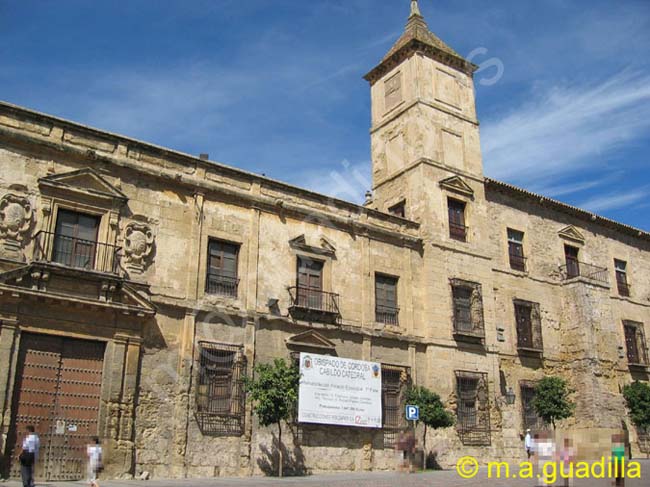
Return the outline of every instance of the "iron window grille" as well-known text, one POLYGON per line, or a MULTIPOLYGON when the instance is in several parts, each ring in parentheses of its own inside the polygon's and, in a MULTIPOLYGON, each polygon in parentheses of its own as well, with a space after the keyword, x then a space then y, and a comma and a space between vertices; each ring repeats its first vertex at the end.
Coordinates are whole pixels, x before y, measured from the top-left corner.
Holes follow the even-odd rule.
POLYGON ((240 436, 244 433, 245 410, 245 399, 244 382, 246 374, 247 362, 242 346, 220 344, 205 342, 199 342, 199 375, 196 390, 196 415, 200 430, 206 436, 240 436))
POLYGON ((615 269, 617 288, 620 296, 630 297, 630 287, 628 283, 627 276, 627 262, 615 259, 615 269))
POLYGON ((239 245, 217 240, 210 240, 208 251, 208 260, 206 280, 206 293, 237 298, 239 281, 238 276, 238 263, 239 245))
POLYGON ((401 433, 408 427, 403 412, 405 405, 405 397, 406 391, 410 383, 410 368, 401 366, 382 364, 382 419, 384 446, 386 448, 394 447, 401 433))
POLYGON ((530 429, 534 431, 545 429, 547 425, 541 417, 537 413, 533 405, 536 392, 535 391, 536 384, 531 382, 521 381, 520 384, 520 393, 522 405, 522 418, 523 430, 530 429))
POLYGON ((481 284, 476 283, 459 279, 450 279, 452 292, 453 312, 453 330, 456 338, 468 338, 481 340, 485 338, 484 319, 481 284))
POLYGON ((460 440, 464 445, 487 446, 491 444, 490 416, 487 373, 456 371, 457 393, 457 430, 460 440))
POLYGON ((630 366, 648 367, 648 355, 646 346, 645 335, 642 323, 626 320, 623 322, 624 328, 628 362, 630 366))
POLYGON ((517 335, 517 346, 520 351, 538 352, 542 352, 543 348, 541 317, 540 306, 536 303, 520 300, 514 300, 515 315, 517 335))
POLYGON ((515 270, 526 271, 526 258, 524 255, 523 243, 524 233, 513 229, 508 229, 508 241, 509 259, 510 267, 515 270))

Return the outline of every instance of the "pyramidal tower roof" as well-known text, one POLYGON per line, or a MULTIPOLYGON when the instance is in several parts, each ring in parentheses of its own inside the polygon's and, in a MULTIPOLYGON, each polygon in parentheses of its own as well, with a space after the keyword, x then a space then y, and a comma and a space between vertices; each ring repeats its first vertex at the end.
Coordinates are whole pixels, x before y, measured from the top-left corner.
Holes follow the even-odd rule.
POLYGON ((429 29, 427 24, 419 9, 418 0, 411 0, 410 14, 404 32, 384 57, 380 63, 364 77, 372 84, 387 72, 413 53, 420 52, 449 66, 471 75, 478 67, 465 59, 433 33, 429 29))

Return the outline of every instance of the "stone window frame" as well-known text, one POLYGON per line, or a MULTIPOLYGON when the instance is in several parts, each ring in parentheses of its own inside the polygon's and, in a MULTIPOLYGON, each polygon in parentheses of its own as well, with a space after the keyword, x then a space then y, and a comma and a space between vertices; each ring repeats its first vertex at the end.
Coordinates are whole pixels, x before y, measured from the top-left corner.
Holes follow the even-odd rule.
POLYGON ((620 259, 614 258, 614 268, 615 280, 617 287, 618 295, 626 297, 630 297, 630 289, 628 267, 628 262, 624 260, 620 259))
POLYGON ((527 409, 532 409, 532 405, 528 404, 528 401, 534 398, 534 392, 538 381, 522 380, 519 382, 520 392, 522 423, 523 432, 528 429, 535 430, 547 429, 547 425, 542 418, 537 415, 536 411, 532 410, 532 413, 527 414, 527 409), (529 393, 531 397, 529 400, 525 399, 529 393), (523 392, 532 390, 533 393, 523 392), (534 416, 533 420, 530 419, 534 416))
POLYGON ((408 426, 403 410, 406 404, 405 399, 405 395, 412 382, 411 369, 409 366, 381 363, 382 383, 382 426, 384 449, 394 448, 401 433, 406 430, 408 426))
POLYGON ((382 323, 386 325, 399 326, 399 299, 400 291, 399 293, 400 277, 395 275, 382 272, 375 272, 374 276, 375 276, 374 282, 375 320, 378 323, 382 323), (379 307, 383 305, 379 303, 377 290, 378 284, 380 279, 391 280, 394 282, 395 301, 394 314, 394 319, 391 319, 390 315, 391 315, 389 308, 383 312, 379 312, 379 307))
POLYGON ((391 205, 387 210, 388 213, 392 215, 397 217, 406 219, 406 199, 402 198, 397 202, 391 205))
POLYGON ((200 280, 198 292, 209 301, 216 303, 226 302, 230 304, 234 303, 237 304, 246 301, 246 280, 248 264, 248 247, 241 235, 234 233, 217 230, 211 230, 202 235, 201 240, 201 244, 197 266, 200 280), (209 260, 209 246, 211 241, 218 241, 238 246, 237 265, 237 276, 239 280, 237 287, 237 292, 235 296, 230 296, 222 294, 207 293, 208 282, 209 260))
POLYGON ((540 303, 514 298, 513 305, 515 324, 515 330, 517 338, 517 348, 520 352, 539 353, 543 353, 543 339, 541 315, 540 303), (529 317, 530 333, 530 343, 523 343, 522 338, 519 334, 519 317, 518 308, 528 308, 530 311, 529 317))
POLYGON ((205 281, 204 291, 206 295, 237 299, 239 295, 240 271, 240 257, 242 245, 240 242, 236 242, 226 239, 209 236, 208 235, 206 252, 205 281), (210 258, 211 246, 213 243, 222 244, 234 247, 236 249, 235 256, 235 276, 228 276, 234 279, 232 286, 228 284, 219 291, 211 292, 210 289, 210 258))
POLYGON ((456 278, 449 279, 451 292, 452 306, 452 315, 453 335, 458 340, 478 341, 482 343, 485 338, 485 326, 483 305, 482 292, 482 287, 480 283, 465 280, 456 278), (460 318, 458 309, 459 305, 464 304, 458 302, 460 298, 455 293, 455 289, 464 289, 470 291, 470 298, 469 306, 471 330, 467 330, 460 326, 460 318))
MULTIPOLYGON (((194 408, 198 427, 203 435, 216 437, 229 436, 241 436, 245 434, 246 405, 246 395, 244 385, 244 381, 248 371, 248 361, 243 345, 231 344, 209 341, 199 341, 197 348, 198 352, 194 393, 195 403, 194 408), (221 387, 227 388, 229 394, 216 397, 209 392, 205 392, 210 386, 208 375, 210 368, 215 372, 221 359, 225 364, 230 360, 227 355, 232 355, 230 366, 230 387, 226 385, 221 387), (228 400, 228 406, 219 408, 219 401, 228 400)), ((227 367, 222 367, 221 373, 225 371, 227 367)))
POLYGON ((520 272, 527 272, 528 270, 526 254, 527 255, 525 244, 526 239, 525 238, 526 232, 512 227, 506 227, 507 251, 507 261, 510 269, 520 272), (517 255, 517 252, 512 251, 512 246, 519 246, 521 255, 517 255), (516 238, 520 235, 520 239, 516 238))
POLYGON ((648 358, 648 345, 646 341, 644 323, 631 320, 623 320, 623 325, 625 346, 627 362, 630 367, 637 367, 646 368, 650 365, 648 358), (628 329, 634 330, 634 339, 636 347, 637 361, 631 361, 630 359, 631 351, 629 347, 629 338, 628 329))
POLYGON ((457 433, 463 445, 478 446, 489 446, 491 442, 491 430, 488 373, 475 371, 455 370, 456 382, 455 386, 456 396, 456 412, 457 422, 456 427, 457 433), (471 413, 472 408, 461 407, 461 401, 473 402, 475 411, 471 413), (475 381, 476 386, 474 391, 467 389, 472 389, 471 383, 475 381))

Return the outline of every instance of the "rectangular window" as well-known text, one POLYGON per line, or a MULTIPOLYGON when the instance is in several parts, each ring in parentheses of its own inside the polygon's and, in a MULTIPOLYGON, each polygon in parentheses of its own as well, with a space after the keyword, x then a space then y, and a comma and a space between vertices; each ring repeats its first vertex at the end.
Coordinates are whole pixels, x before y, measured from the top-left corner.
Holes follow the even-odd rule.
POLYGON ((565 255, 567 274, 567 278, 575 277, 580 275, 580 266, 578 258, 579 252, 579 248, 567 245, 564 246, 565 251, 565 255))
POLYGON ((533 403, 535 396, 535 384, 521 381, 520 386, 520 391, 522 406, 522 412, 523 426, 524 432, 526 429, 537 430, 544 429, 546 425, 541 417, 539 417, 533 405, 533 403))
POLYGON ((524 255, 523 243, 524 233, 513 229, 507 229, 508 239, 508 246, 510 267, 515 270, 524 271, 526 270, 526 259, 524 255))
POLYGON ((456 371, 457 417, 457 430, 462 443, 466 445, 489 445, 491 441, 487 373, 456 371))
POLYGON ((238 285, 239 281, 238 276, 238 261, 239 245, 216 240, 209 240, 208 259, 206 283, 206 293, 211 294, 215 294, 233 297, 237 297, 238 285))
POLYGON ((405 218, 405 201, 401 201, 388 209, 388 213, 398 217, 405 218))
POLYGON ((543 347, 541 325, 541 317, 539 304, 515 299, 514 303, 517 337, 517 345, 519 349, 531 351, 542 351, 543 347))
POLYGON ((394 75, 385 81, 384 85, 385 93, 385 110, 388 110, 392 108, 402 101, 401 84, 401 73, 399 72, 394 75))
POLYGON ((301 307, 318 310, 323 309, 323 270, 324 264, 322 261, 314 260, 304 257, 298 257, 297 286, 297 305, 301 307))
POLYGON ((404 407, 404 395, 409 384, 410 380, 409 369, 406 367, 382 364, 382 420, 384 435, 384 446, 391 449, 395 444, 401 431, 403 431, 406 427, 403 411, 404 407))
POLYGON ((246 372, 246 359, 241 346, 226 345, 204 342, 199 342, 199 374, 196 393, 197 419, 202 433, 206 435, 221 436, 240 436, 244 431, 245 404, 244 380, 246 372))
POLYGON ((397 291, 398 277, 376 274, 375 279, 376 320, 378 322, 393 325, 399 325, 398 319, 399 309, 397 305, 397 291))
POLYGON ((54 239, 53 254, 53 261, 71 267, 87 269, 95 269, 96 252, 98 244, 97 240, 100 218, 96 216, 60 209, 57 214, 57 219, 54 239))
POLYGON ((617 286, 618 291, 621 296, 630 297, 630 290, 627 277, 627 262, 621 260, 615 259, 614 261, 615 265, 615 269, 617 286))
POLYGON ((448 200, 448 208, 449 224, 450 238, 465 242, 467 235, 467 228, 465 225, 465 212, 466 204, 461 201, 450 198, 448 200))
POLYGON ((485 338, 482 299, 482 293, 480 284, 458 279, 450 279, 452 291, 454 333, 457 337, 462 336, 467 336, 477 338, 485 338))
POLYGON ((648 366, 647 347, 645 340, 645 335, 642 323, 625 320, 624 323, 624 328, 627 353, 628 363, 632 365, 641 365, 648 366))

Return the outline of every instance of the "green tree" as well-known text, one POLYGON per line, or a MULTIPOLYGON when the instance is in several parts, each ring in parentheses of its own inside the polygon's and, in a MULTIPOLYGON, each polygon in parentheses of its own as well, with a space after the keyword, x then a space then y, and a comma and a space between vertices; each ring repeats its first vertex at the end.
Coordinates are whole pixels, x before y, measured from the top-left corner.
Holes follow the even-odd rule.
POLYGON ((554 422, 574 416, 575 404, 569 399, 570 391, 565 380, 558 377, 545 377, 538 382, 535 391, 535 396, 533 402, 533 406, 536 412, 546 423, 550 423, 555 430, 556 424, 554 422))
POLYGON ((632 421, 636 427, 645 430, 650 429, 650 384, 636 381, 631 384, 624 386, 623 393, 632 421))
POLYGON ((419 406, 420 412, 420 420, 424 425, 423 447, 426 452, 426 436, 428 427, 434 429, 449 427, 454 424, 454 415, 446 410, 439 395, 422 386, 413 386, 408 389, 406 395, 406 404, 419 406))
POLYGON ((283 477, 282 426, 282 422, 290 419, 295 413, 298 395, 300 372, 296 365, 289 364, 283 359, 275 359, 272 364, 259 364, 255 366, 253 377, 246 380, 246 389, 249 399, 253 404, 253 411, 257 414, 260 425, 265 426, 276 424, 278 428, 279 460, 278 470, 279 476, 283 477))

